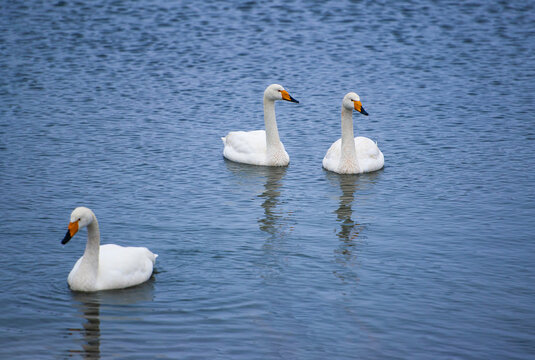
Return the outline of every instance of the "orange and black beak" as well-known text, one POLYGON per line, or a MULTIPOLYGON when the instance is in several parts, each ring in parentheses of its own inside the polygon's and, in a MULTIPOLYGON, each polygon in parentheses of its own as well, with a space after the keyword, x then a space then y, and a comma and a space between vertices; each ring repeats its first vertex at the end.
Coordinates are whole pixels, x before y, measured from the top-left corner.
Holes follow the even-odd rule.
POLYGON ((360 101, 354 101, 354 106, 355 110, 359 112, 364 115, 368 116, 368 114, 363 107, 360 101))
POLYGON ((290 96, 290 94, 285 90, 281 90, 282 99, 288 101, 292 102, 299 103, 299 101, 290 96))
POLYGON ((69 223, 67 232, 64 238, 61 243, 64 244, 65 244, 77 233, 78 229, 78 224, 79 220, 77 220, 77 221, 69 223))

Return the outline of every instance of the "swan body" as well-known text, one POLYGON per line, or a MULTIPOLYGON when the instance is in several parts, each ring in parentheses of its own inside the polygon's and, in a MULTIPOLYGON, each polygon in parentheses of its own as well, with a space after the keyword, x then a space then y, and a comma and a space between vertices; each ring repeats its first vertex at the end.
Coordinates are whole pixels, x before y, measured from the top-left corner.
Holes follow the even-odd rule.
POLYGON ((333 143, 327 152, 323 160, 323 167, 327 170, 342 174, 357 174, 375 171, 384 167, 384 157, 382 153, 375 142, 368 138, 359 136, 354 138, 352 114, 353 110, 356 110, 364 115, 369 115, 362 106, 359 96, 353 92, 346 94, 342 102, 342 114, 341 118, 342 126, 342 137, 333 143))
POLYGON ((230 132, 222 139, 224 146, 223 155, 226 159, 237 162, 254 165, 271 166, 287 166, 289 163, 289 156, 285 150, 284 146, 280 140, 276 121, 275 110, 275 101, 280 100, 284 100, 298 103, 298 101, 292 98, 286 90, 280 85, 276 84, 272 84, 266 88, 263 98, 265 130, 247 131, 238 131, 230 132))
POLYGON ((125 247, 113 244, 100 245, 100 233, 96 217, 90 209, 83 207, 78 207, 72 213, 67 233, 61 244, 66 244, 76 233, 80 228, 87 227, 88 232, 86 248, 84 254, 75 264, 68 277, 67 282, 72 290, 89 292, 103 290, 120 289, 137 285, 147 281, 152 274, 157 255, 153 253, 145 247, 125 247))

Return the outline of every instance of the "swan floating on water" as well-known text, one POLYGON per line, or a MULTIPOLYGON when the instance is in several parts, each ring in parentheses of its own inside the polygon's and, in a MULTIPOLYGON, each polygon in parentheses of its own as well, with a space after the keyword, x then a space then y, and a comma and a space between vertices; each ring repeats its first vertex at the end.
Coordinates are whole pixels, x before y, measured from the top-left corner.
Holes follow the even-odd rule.
POLYGON ((384 157, 382 153, 375 142, 368 138, 360 136, 353 138, 354 134, 352 115, 354 109, 367 117, 368 113, 364 109, 358 95, 354 92, 350 92, 344 96, 342 103, 341 121, 342 137, 332 144, 325 156, 323 160, 323 167, 327 170, 341 174, 357 174, 375 171, 384 167, 384 157))
POLYGON ((71 290, 89 292, 103 290, 120 289, 137 285, 146 281, 151 277, 155 260, 158 255, 154 254, 145 247, 124 247, 114 244, 100 245, 100 233, 97 219, 93 211, 85 207, 78 207, 72 212, 67 232, 61 244, 65 244, 82 228, 87 226, 87 242, 84 254, 76 263, 70 273, 67 280, 71 290))
POLYGON ((264 92, 263 102, 264 106, 264 114, 265 130, 229 132, 226 137, 222 138, 224 146, 223 154, 226 159, 236 162, 254 165, 271 166, 287 166, 289 163, 289 156, 285 150, 284 146, 280 140, 276 121, 275 110, 275 100, 284 100, 297 103, 300 103, 290 96, 288 92, 280 85, 273 84, 268 86, 264 92))

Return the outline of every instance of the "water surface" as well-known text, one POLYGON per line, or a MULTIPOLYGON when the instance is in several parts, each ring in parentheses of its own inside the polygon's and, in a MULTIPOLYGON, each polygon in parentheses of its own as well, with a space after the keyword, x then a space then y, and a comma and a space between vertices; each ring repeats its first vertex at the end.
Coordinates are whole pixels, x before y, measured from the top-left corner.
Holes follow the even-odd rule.
POLYGON ((535 8, 526 1, 414 2, 387 1, 166 2, 76 1, 5 3, 0 4, 0 232, 3 246, 0 257, 0 357, 9 359, 87 357, 117 358, 246 359, 531 359, 535 353, 534 183, 535 137, 535 8), (103 243, 146 246, 159 255, 156 273, 148 283, 131 289, 87 294, 71 293, 65 280, 85 245, 85 230, 64 247, 60 243, 74 207, 89 206, 99 218, 103 243), (271 83, 281 83, 301 104, 278 103, 276 108, 281 138, 292 160, 289 168, 275 169, 241 165, 223 160, 220 137, 232 130, 262 129, 262 92, 271 83), (386 168, 371 175, 341 176, 323 171, 321 161, 330 144, 340 137, 340 106, 343 95, 356 90, 370 116, 354 115, 356 133, 375 139, 385 156, 386 168))

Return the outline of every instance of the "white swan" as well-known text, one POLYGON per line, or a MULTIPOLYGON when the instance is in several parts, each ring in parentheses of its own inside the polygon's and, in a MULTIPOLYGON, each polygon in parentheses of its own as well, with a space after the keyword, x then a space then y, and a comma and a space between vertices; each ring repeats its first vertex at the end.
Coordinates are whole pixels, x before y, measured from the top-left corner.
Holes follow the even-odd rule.
POLYGON ((362 106, 359 96, 355 92, 350 92, 343 97, 341 119, 342 137, 332 144, 325 156, 323 160, 323 167, 328 170, 341 174, 354 174, 370 172, 381 169, 384 165, 384 157, 382 153, 375 142, 365 137, 354 137, 352 114, 354 109, 366 116, 368 114, 362 106))
POLYGON ((248 132, 243 131, 229 132, 226 137, 222 138, 224 146, 223 154, 225 158, 237 162, 255 165, 272 166, 287 166, 289 163, 289 156, 285 150, 284 146, 280 140, 276 121, 275 110, 275 100, 284 100, 297 103, 299 102, 291 97, 287 91, 280 85, 276 84, 272 84, 265 89, 263 98, 265 130, 250 131, 248 132))
POLYGON ((85 292, 125 288, 143 283, 149 279, 152 274, 155 260, 158 255, 154 254, 145 247, 124 247, 112 244, 100 246, 100 235, 98 223, 95 215, 89 208, 79 207, 72 212, 68 230, 61 244, 65 244, 82 228, 87 226, 87 242, 84 254, 75 264, 68 277, 68 284, 72 290, 85 292))

